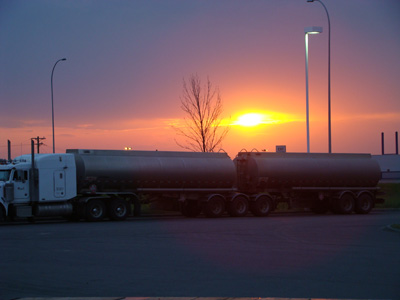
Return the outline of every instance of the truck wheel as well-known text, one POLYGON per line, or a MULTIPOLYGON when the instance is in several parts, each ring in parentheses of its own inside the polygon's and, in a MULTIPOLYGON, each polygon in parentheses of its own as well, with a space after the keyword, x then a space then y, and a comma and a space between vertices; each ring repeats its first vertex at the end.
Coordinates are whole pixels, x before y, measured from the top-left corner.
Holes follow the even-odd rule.
POLYGON ((374 205, 374 200, 372 195, 367 193, 363 193, 356 199, 355 210, 356 213, 361 214, 368 214, 372 209, 374 205))
POLYGON ((354 208, 354 199, 353 195, 349 193, 345 193, 338 199, 336 203, 336 207, 335 211, 336 211, 341 214, 351 214, 354 208))
POLYGON ((270 197, 266 196, 260 196, 253 202, 251 202, 250 207, 250 209, 253 215, 260 217, 264 217, 268 215, 270 212, 272 208, 272 201, 270 197))
POLYGON ((111 201, 109 208, 109 215, 112 220, 117 221, 122 221, 126 219, 128 217, 129 213, 129 207, 128 203, 124 200, 120 199, 115 199, 111 201))
POLYGON ((207 217, 214 218, 222 216, 225 210, 225 205, 223 197, 217 196, 213 196, 205 203, 204 208, 204 212, 207 217))
POLYGON ((182 203, 181 210, 182 215, 186 216, 187 217, 194 218, 198 216, 201 213, 202 209, 200 205, 195 201, 184 201, 186 202, 182 203))
POLYGON ((105 216, 106 209, 105 205, 103 201, 98 199, 96 199, 89 201, 86 205, 86 220, 89 221, 101 221, 105 216))
POLYGON ((233 217, 241 217, 245 216, 248 212, 249 205, 247 199, 243 196, 237 196, 230 202, 229 203, 227 209, 228 213, 233 217))

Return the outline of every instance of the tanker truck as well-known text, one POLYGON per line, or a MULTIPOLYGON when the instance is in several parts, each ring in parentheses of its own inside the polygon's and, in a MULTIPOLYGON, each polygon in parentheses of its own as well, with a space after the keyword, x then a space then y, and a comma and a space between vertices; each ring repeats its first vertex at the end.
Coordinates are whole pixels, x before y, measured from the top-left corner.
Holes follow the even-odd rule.
POLYGON ((379 164, 368 154, 327 154, 240 152, 233 161, 226 153, 209 153, 154 151, 132 151, 72 149, 63 154, 40 154, 22 155, 9 164, 0 166, 0 219, 53 217, 60 216, 91 221, 99 221, 105 218, 113 220, 125 220, 130 214, 139 215, 141 202, 159 202, 172 201, 179 205, 182 214, 188 217, 195 217, 202 213, 209 217, 221 217, 226 211, 230 216, 239 217, 247 215, 249 211, 256 216, 266 216, 275 209, 279 202, 285 202, 292 206, 301 206, 308 207, 319 214, 331 210, 335 213, 349 214, 353 212, 365 214, 370 211, 378 200, 376 196, 378 190, 376 186, 380 178, 379 164))

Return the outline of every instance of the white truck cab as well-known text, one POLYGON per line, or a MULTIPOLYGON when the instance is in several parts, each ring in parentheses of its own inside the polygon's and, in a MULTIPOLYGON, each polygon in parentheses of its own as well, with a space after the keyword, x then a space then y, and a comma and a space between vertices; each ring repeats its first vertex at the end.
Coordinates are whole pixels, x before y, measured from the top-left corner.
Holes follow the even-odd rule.
MULTIPOLYGON (((7 216, 30 217, 43 212, 43 205, 54 204, 63 205, 69 200, 76 197, 76 170, 74 157, 70 154, 36 154, 32 165, 32 155, 23 155, 16 158, 10 163, 5 165, 0 165, 0 219, 7 216)), ((46 210, 52 209, 47 206, 46 210)))

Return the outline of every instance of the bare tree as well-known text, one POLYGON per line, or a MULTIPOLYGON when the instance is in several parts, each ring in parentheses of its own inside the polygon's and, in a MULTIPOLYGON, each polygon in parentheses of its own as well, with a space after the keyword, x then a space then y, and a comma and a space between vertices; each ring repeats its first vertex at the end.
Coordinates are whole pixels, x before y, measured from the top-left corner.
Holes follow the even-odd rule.
POLYGON ((183 136, 186 140, 184 145, 177 143, 180 147, 193 151, 213 152, 222 142, 229 130, 229 127, 222 128, 221 123, 221 114, 223 110, 221 97, 218 88, 214 88, 208 77, 206 84, 202 85, 201 81, 197 75, 191 75, 188 81, 183 80, 183 93, 180 98, 181 102, 181 108, 186 114, 184 127, 175 127, 179 135, 183 136))

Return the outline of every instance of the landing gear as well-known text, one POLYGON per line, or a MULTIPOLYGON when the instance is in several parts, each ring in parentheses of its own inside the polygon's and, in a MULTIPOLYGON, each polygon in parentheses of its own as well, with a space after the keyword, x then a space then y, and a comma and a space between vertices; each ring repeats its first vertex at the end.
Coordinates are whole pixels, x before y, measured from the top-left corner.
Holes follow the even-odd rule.
POLYGON ((200 214, 202 210, 201 206, 196 202, 198 201, 184 201, 186 202, 182 203, 181 210, 182 215, 192 218, 196 217, 200 214))
POLYGON ((328 203, 327 205, 326 201, 322 201, 318 199, 317 199, 313 201, 311 209, 312 211, 313 212, 317 214, 326 214, 328 212, 329 208, 328 203))

